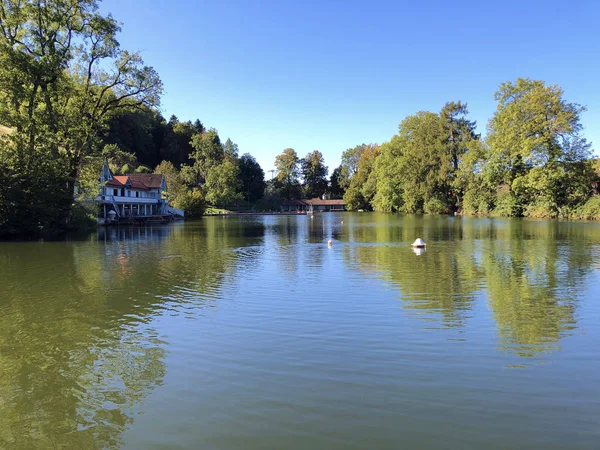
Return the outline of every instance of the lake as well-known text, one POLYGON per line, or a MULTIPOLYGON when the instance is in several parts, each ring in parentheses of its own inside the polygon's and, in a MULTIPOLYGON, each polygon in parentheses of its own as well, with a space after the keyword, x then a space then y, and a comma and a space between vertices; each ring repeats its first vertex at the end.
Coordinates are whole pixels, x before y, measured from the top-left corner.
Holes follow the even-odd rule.
POLYGON ((109 228, 85 237, 56 242, 3 242, 0 251, 0 448, 263 449, 478 449, 592 449, 600 446, 600 223, 389 215, 372 213, 324 213, 313 216, 208 217, 198 221, 143 228, 109 228), (419 236, 428 243, 426 251, 417 255, 409 245, 419 236))

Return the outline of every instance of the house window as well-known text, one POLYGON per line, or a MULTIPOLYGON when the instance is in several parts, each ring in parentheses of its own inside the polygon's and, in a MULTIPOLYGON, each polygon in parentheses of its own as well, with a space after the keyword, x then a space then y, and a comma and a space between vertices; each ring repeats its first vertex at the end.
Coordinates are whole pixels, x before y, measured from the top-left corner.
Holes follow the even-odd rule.
POLYGON ((113 189, 113 194, 114 196, 118 196, 118 189, 113 189))
POLYGON ((139 191, 136 191, 136 198, 139 198, 139 191))

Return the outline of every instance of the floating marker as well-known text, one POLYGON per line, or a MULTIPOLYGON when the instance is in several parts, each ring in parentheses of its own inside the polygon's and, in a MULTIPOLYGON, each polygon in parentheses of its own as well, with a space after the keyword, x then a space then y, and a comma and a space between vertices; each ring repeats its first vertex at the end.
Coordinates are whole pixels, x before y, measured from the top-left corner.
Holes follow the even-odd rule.
POLYGON ((328 246, 331 247, 332 247, 332 240, 330 240, 332 239, 328 240, 328 246))
POLYGON ((426 244, 421 238, 417 238, 413 244, 412 245, 413 248, 425 248, 426 244))

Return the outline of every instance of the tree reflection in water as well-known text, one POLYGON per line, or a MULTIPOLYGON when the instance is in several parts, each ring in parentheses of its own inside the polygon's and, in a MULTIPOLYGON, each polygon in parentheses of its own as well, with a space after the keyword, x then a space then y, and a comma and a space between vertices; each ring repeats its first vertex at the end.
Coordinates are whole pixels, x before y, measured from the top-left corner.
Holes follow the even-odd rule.
POLYGON ((450 327, 465 327, 478 297, 485 298, 496 323, 500 349, 524 357, 532 357, 558 348, 560 339, 576 326, 577 295, 584 289, 585 276, 594 267, 591 242, 600 243, 600 229, 581 223, 566 223, 512 219, 504 220, 382 215, 350 217, 346 221, 365 219, 367 223, 354 223, 341 238, 350 244, 344 249, 346 262, 352 269, 375 274, 400 289, 403 308, 419 313, 420 317, 450 327), (429 244, 426 252, 414 256, 406 245, 419 235, 429 244))
MULTIPOLYGON (((4 290, 0 303, 0 448, 113 448, 121 445, 121 433, 135 420, 130 409, 162 383, 166 372, 165 362, 167 341, 151 323, 168 309, 170 314, 185 302, 191 303, 196 310, 215 300, 209 294, 217 290, 227 273, 235 271, 239 255, 234 248, 259 244, 265 231, 261 223, 248 222, 232 226, 214 221, 161 227, 101 229, 85 241, 42 243, 4 243, 0 248, 0 285, 4 290)), ((251 251, 246 257, 244 268, 253 267, 251 251)))

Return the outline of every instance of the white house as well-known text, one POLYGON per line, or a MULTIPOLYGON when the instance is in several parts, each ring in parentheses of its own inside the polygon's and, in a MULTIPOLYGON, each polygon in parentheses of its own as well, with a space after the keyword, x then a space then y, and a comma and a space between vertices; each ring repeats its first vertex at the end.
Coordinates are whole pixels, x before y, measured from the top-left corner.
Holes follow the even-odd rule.
POLYGON ((164 194, 167 188, 165 177, 160 174, 133 174, 117 176, 113 176, 105 159, 100 177, 101 191, 96 200, 101 204, 99 223, 103 224, 111 222, 151 219, 168 219, 177 216, 183 217, 184 212, 169 206, 164 194))

